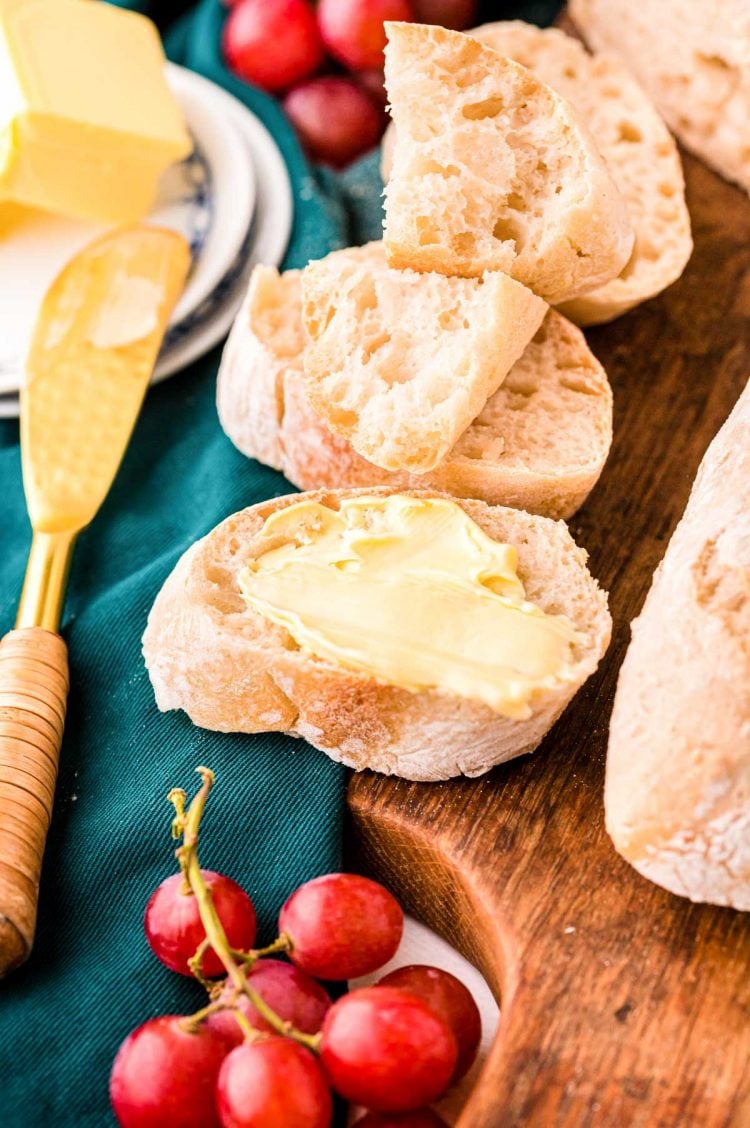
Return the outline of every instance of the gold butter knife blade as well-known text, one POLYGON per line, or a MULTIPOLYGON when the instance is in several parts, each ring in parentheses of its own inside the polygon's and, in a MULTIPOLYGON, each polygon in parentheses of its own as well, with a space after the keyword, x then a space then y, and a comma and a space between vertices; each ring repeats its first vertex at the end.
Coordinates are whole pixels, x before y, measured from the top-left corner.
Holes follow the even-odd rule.
POLYGON ((171 311, 184 285, 191 257, 185 240, 174 232, 145 226, 116 231, 88 246, 65 267, 47 292, 39 314, 27 363, 27 382, 21 393, 21 436, 24 484, 31 523, 37 531, 79 530, 91 521, 107 494, 123 456, 151 376, 171 311))
POLYGON ((23 480, 33 535, 16 626, 0 643, 0 976, 23 961, 30 952, 34 935, 41 861, 51 814, 68 690, 67 650, 58 633, 68 567, 76 534, 92 520, 107 494, 125 452, 146 391, 173 306, 182 291, 190 263, 190 251, 183 237, 169 230, 140 226, 114 231, 91 244, 71 260, 53 282, 40 309, 27 362, 26 383, 21 393, 21 440, 23 480))

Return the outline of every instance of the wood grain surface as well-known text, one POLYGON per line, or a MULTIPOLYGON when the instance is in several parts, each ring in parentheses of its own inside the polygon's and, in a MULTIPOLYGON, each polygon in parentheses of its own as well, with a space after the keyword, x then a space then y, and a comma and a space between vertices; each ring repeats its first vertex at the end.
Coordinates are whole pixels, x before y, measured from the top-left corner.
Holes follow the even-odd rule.
POLYGON ((479 1085, 460 1119, 460 1128, 578 1128, 582 1126, 680 1128, 750 1125, 750 914, 690 904, 645 881, 616 854, 604 830, 602 796, 607 729, 618 672, 629 638, 629 621, 636 615, 686 500, 701 457, 750 375, 750 200, 694 159, 684 156, 696 250, 683 278, 663 295, 610 325, 588 331, 589 343, 608 371, 615 393, 615 443, 601 482, 570 528, 589 552, 591 569, 609 591, 616 632, 603 665, 534 755, 503 766, 481 780, 426 785, 362 774, 352 778, 349 794, 353 841, 361 863, 385 879, 412 911, 477 963, 501 1000, 502 1018, 497 1038, 479 1085))

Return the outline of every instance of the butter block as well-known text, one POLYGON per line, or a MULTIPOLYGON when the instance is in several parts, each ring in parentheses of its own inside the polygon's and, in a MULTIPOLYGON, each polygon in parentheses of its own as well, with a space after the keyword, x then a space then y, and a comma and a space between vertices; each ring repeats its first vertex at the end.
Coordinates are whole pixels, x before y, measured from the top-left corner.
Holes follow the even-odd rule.
POLYGON ((157 30, 149 19, 96 0, 0 0, 0 199, 76 217, 123 224, 143 217, 152 206, 161 174, 171 164, 187 155, 193 147, 177 102, 165 80, 165 58, 157 30))

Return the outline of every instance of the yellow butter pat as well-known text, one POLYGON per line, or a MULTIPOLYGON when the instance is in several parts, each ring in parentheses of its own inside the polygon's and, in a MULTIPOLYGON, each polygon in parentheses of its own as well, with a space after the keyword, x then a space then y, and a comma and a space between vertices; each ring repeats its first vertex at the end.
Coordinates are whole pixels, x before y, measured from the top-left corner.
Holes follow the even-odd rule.
POLYGON ((568 618, 547 614, 528 600, 517 572, 518 553, 512 545, 495 542, 453 501, 393 495, 386 497, 359 496, 342 500, 339 511, 306 499, 268 517, 253 560, 239 572, 239 583, 248 605, 285 629, 305 652, 392 685, 414 691, 433 689, 480 701, 504 716, 521 719, 530 716, 532 697, 544 690, 555 690, 571 680, 575 648, 582 641, 568 618))
POLYGON ((0 199, 71 216, 113 223, 133 222, 148 213, 154 201, 159 178, 168 166, 188 155, 193 147, 178 104, 165 80, 165 59, 157 30, 149 19, 96 0, 0 0, 0 199))

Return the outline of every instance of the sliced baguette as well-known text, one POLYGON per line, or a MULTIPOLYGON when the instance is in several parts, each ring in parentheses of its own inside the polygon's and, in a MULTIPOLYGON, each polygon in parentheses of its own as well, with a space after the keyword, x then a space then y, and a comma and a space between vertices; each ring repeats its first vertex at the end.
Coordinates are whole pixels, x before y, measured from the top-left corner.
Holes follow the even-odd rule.
POLYGON ((498 387, 542 322, 547 309, 545 302, 508 276, 495 271, 475 280, 389 268, 381 242, 334 252, 307 267, 302 274, 302 319, 308 340, 304 356, 304 374, 310 403, 332 431, 346 438, 360 455, 381 468, 423 474, 433 469, 443 459, 498 387))
POLYGON ((554 28, 544 29, 519 21, 503 21, 476 28, 471 34, 534 72, 573 105, 587 125, 628 208, 629 217, 636 236, 632 255, 620 274, 605 285, 561 307, 563 313, 579 324, 586 325, 609 321, 666 288, 680 276, 692 251, 689 215, 685 201, 684 181, 679 154, 669 131, 644 92, 624 65, 610 55, 591 56, 577 40, 554 28))
POLYGON ((298 271, 279 275, 269 268, 257 268, 263 275, 261 288, 254 274, 245 306, 238 317, 223 356, 218 379, 219 412, 223 428, 241 452, 282 471, 291 483, 304 490, 350 488, 387 485, 394 489, 427 487, 556 518, 568 518, 581 506, 596 482, 606 461, 612 437, 612 393, 604 371, 588 348, 582 333, 557 312, 551 311, 500 387, 442 462, 431 473, 421 476, 383 470, 363 459, 344 438, 333 434, 309 404, 303 376, 301 343, 297 355, 290 355, 288 341, 300 340, 301 308, 298 271), (284 325, 275 346, 276 335, 267 328, 284 325))
POLYGON ((696 900, 750 910, 750 384, 704 457, 683 517, 670 542, 639 618, 633 624, 632 640, 620 674, 611 724, 606 776, 605 801, 607 827, 618 851, 644 876, 671 891, 696 900))
POLYGON ((487 270, 504 270, 553 304, 570 300, 616 277, 627 263, 633 247, 633 234, 625 205, 590 134, 572 107, 534 74, 469 36, 426 25, 389 23, 386 53, 386 83, 396 130, 392 172, 386 188, 385 245, 391 265, 475 277, 487 270))
MULTIPOLYGON (((667 127, 627 68, 612 55, 590 55, 576 39, 555 28, 542 29, 522 21, 502 21, 475 28, 470 35, 529 69, 573 105, 587 125, 626 203, 636 239, 631 257, 619 275, 601 287, 560 307, 563 313, 582 326, 609 321, 665 289, 680 276, 692 251, 689 213, 686 206, 682 168, 677 149, 667 127)), ((383 140, 381 171, 385 182, 390 173, 394 140, 392 122, 383 140)))
MULTIPOLYGON (((533 717, 519 722, 499 715, 484 704, 437 691, 412 692, 385 684, 299 650, 287 631, 246 606, 237 583, 238 570, 252 558, 258 535, 268 515, 300 500, 299 494, 260 503, 227 519, 184 554, 158 596, 149 617, 143 643, 144 655, 160 710, 183 709, 198 726, 216 730, 246 732, 277 731, 303 737, 335 759, 357 769, 367 768, 416 780, 439 780, 462 774, 476 776, 513 757, 533 750, 601 659, 609 641, 611 626, 606 597, 585 568, 586 557, 562 523, 471 500, 458 503, 489 536, 518 547, 518 573, 530 598, 546 612, 567 615, 585 639, 576 648, 570 684, 555 691, 544 691, 533 700, 533 717)), ((387 495, 391 490, 317 492, 307 496, 336 509, 341 497, 359 493, 387 495)), ((442 496, 425 490, 421 496, 442 496)))
POLYGON ((688 148, 726 177, 750 192, 750 148, 747 125, 750 120, 750 11, 746 0, 659 0, 658 5, 634 4, 626 0, 571 0, 569 12, 588 43, 596 50, 605 50, 618 56, 638 78, 677 137, 688 148))
POLYGON ((237 315, 222 355, 217 388, 217 409, 222 427, 245 454, 244 436, 253 435, 252 457, 277 470, 283 470, 283 454, 280 430, 284 412, 284 373, 288 368, 297 372, 301 370, 305 339, 301 318, 301 293, 300 270, 289 270, 281 274, 273 267, 260 264, 254 267, 244 301, 237 315), (296 310, 296 316, 289 317, 289 310, 296 310))

